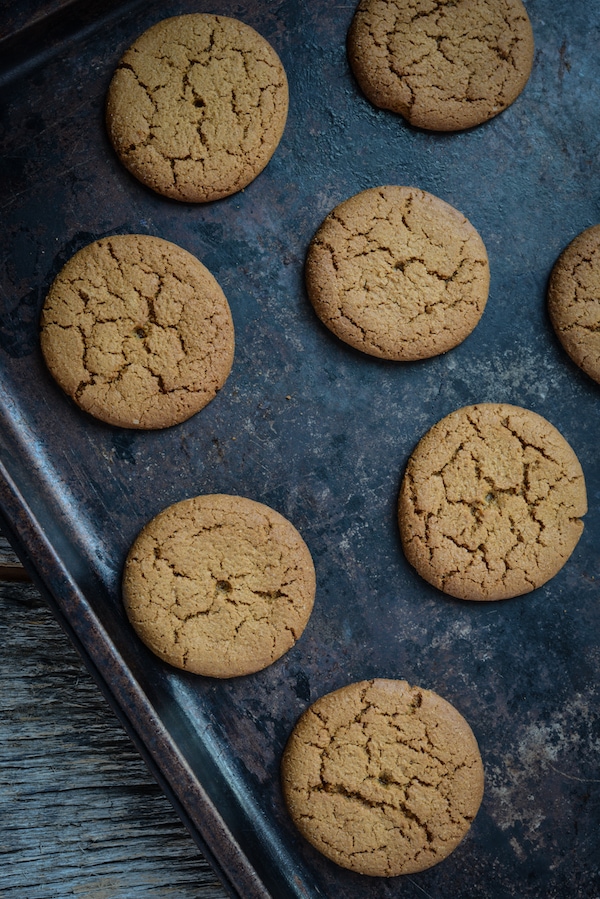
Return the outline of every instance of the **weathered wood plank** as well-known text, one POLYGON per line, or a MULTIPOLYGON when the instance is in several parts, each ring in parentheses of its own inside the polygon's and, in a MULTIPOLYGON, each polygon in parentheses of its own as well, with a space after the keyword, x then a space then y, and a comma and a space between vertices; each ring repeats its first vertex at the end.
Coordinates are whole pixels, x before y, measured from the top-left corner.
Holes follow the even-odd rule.
POLYGON ((7 539, 0 533, 0 564, 9 565, 20 565, 18 558, 12 549, 7 539))
POLYGON ((29 584, 1 584, 0 589, 0 836, 0 896, 4 899, 138 899, 167 899, 224 899, 227 895, 165 798, 36 589, 29 584))
POLYGON ((0 533, 0 581, 18 581, 25 582, 29 580, 18 558, 12 549, 5 537, 0 533))

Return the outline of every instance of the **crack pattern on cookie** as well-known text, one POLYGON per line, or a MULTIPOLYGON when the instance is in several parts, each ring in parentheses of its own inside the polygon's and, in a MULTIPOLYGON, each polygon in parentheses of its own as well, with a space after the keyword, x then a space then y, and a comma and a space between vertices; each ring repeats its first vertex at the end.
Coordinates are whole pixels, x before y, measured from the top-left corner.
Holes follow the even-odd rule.
POLYGON ((287 806, 298 829, 317 849, 341 866, 372 876, 391 876, 417 872, 434 865, 449 855, 466 835, 479 808, 483 793, 484 775, 478 745, 468 724, 453 706, 433 692, 409 685, 404 681, 377 679, 352 684, 318 699, 302 716, 291 734, 282 759, 282 785, 287 806))
POLYGON ((123 595, 127 615, 141 639, 156 655, 175 666, 197 674, 225 678, 253 673, 270 665, 291 648, 302 635, 312 611, 316 586, 314 566, 307 546, 295 527, 275 510, 244 497, 215 494, 188 499, 167 508, 146 525, 134 543, 126 561, 123 582, 123 595))
POLYGON ((165 19, 149 29, 125 52, 113 76, 108 92, 106 118, 109 136, 121 161, 139 180, 157 192, 181 201, 204 202, 220 199, 244 188, 264 169, 278 145, 284 131, 288 109, 288 84, 281 61, 269 43, 252 28, 233 18, 204 14, 192 14, 165 19))
POLYGON ((401 486, 398 509, 402 545, 407 558, 423 578, 447 594, 466 600, 500 600, 522 595, 543 585, 563 567, 575 548, 584 527, 581 518, 587 510, 585 482, 580 463, 568 443, 550 423, 532 411, 504 404, 482 404, 459 409, 437 423, 422 439, 409 459, 401 486))
POLYGON ((349 60, 360 87, 371 102, 378 106, 399 113, 415 126, 432 130, 449 131, 472 127, 490 119, 513 103, 527 83, 533 63, 534 43, 531 24, 521 0, 362 0, 355 14, 348 36, 349 60))
POLYGON ((462 214, 439 198, 415 188, 396 186, 384 186, 364 191, 338 205, 326 218, 312 240, 306 260, 306 282, 308 294, 318 316, 331 331, 348 344, 370 355, 400 361, 423 359, 445 352, 462 342, 477 325, 485 308, 489 289, 489 267, 486 249, 478 232, 462 214))
POLYGON ((164 239, 143 235, 115 235, 89 244, 68 261, 54 281, 42 308, 40 342, 48 368, 62 389, 84 410, 107 423, 123 427, 146 429, 165 428, 189 418, 209 403, 227 380, 233 361, 234 331, 229 305, 214 276, 190 253, 164 239))
POLYGON ((600 225, 596 225, 582 232, 566 247, 553 268, 548 289, 548 309, 555 332, 571 359, 596 382, 600 383, 600 225))

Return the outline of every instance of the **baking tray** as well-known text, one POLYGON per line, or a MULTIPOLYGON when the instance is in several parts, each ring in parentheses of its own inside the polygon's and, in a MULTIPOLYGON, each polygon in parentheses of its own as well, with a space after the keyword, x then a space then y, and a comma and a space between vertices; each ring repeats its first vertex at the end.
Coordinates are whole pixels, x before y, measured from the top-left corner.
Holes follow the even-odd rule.
POLYGON ((537 45, 533 72, 524 92, 510 108, 484 126, 456 134, 425 133, 370 105, 357 88, 346 59, 345 40, 355 4, 340 2, 208 2, 49 3, 35 17, 4 10, 0 50, 2 257, 0 308, 0 509, 9 537, 156 776, 233 895, 244 897, 416 897, 598 897, 600 890, 599 824, 600 544, 599 387, 573 366, 553 335, 544 306, 548 275, 560 251, 578 232, 600 220, 600 6, 580 0, 527 0, 537 45), (403 678, 440 693, 465 715, 478 738, 486 771, 485 799, 470 833, 449 859, 424 873, 387 880, 354 875, 325 860, 298 835, 284 810, 278 776, 280 755, 294 722, 312 700, 349 682, 377 676, 403 678), (187 422, 162 432, 128 431, 102 424, 77 409, 48 377, 38 347, 38 319, 42 301, 57 271, 76 250, 102 235, 131 232, 159 235, 191 251, 215 274, 229 299, 237 333, 233 372, 214 402, 187 422), (581 540, 567 565, 549 584, 529 595, 500 603, 467 603, 444 596, 417 576, 402 555, 394 510, 403 468, 416 442, 434 422, 461 405, 496 400, 525 406, 548 418, 572 444, 585 472, 590 508, 581 540), (142 525, 167 504, 209 491, 239 494, 264 502, 288 517, 304 536, 315 561, 318 587, 314 612, 303 637, 289 653, 264 672, 227 681, 190 676, 161 664, 139 643, 123 615, 119 581, 126 552, 142 525), (290 82, 290 112, 283 140, 265 171, 241 194, 199 207, 164 199, 144 188, 121 167, 108 143, 103 122, 104 95, 119 56, 137 35, 164 16, 203 10, 236 16, 262 32, 280 54, 290 82), (484 317, 464 343, 444 356, 409 364, 383 362, 356 352, 329 333, 313 314, 303 285, 303 265, 310 238, 333 206, 362 189, 392 183, 420 187, 451 203, 469 218, 484 238, 491 264, 491 290, 484 317))

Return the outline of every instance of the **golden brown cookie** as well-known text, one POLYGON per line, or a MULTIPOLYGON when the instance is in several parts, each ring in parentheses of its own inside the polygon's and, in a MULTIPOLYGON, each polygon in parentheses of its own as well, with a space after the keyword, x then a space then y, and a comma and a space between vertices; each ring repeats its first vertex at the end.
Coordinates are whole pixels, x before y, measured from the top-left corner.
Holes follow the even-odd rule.
POLYGON ((303 836, 332 861, 359 873, 375 876, 390 876, 413 873, 431 867, 447 857, 465 836, 479 808, 483 796, 484 772, 478 745, 469 725, 452 705, 434 693, 399 680, 377 679, 348 685, 317 700, 300 718, 290 737, 282 759, 282 789, 291 816, 303 836))
POLYGON ((480 404, 459 409, 442 419, 423 437, 409 459, 399 497, 399 521, 402 543, 407 558, 423 578, 447 594, 466 600, 499 600, 521 595, 543 585, 558 572, 572 554, 584 528, 581 518, 587 510, 586 491, 581 465, 568 443, 548 421, 530 410, 506 404, 480 404))
POLYGON ((227 300, 212 274, 191 254, 168 241, 151 236, 127 234, 103 238, 83 248, 70 259, 56 277, 47 296, 41 313, 41 346, 48 368, 62 389, 84 410, 107 423, 123 427, 147 429, 167 427, 186 419, 204 407, 224 384, 232 366, 234 347, 233 323, 227 300))
POLYGON ((267 165, 282 136, 288 112, 288 84, 281 61, 269 43, 251 27, 233 18, 206 14, 190 14, 164 19, 143 33, 125 53, 114 74, 108 92, 106 115, 109 136, 121 161, 141 182, 159 193, 181 201, 204 202, 222 198, 246 187, 267 165))
POLYGON ((548 291, 548 308, 552 324, 561 343, 572 360, 595 381, 600 383, 600 224, 581 232, 566 248, 560 256, 551 273, 548 291))
POLYGON ((399 113, 413 125, 424 129, 451 131, 472 127, 490 119, 511 104, 522 91, 529 77, 533 63, 534 43, 531 25, 522 0, 362 0, 357 9, 348 36, 349 60, 360 87, 374 105, 399 113))
POLYGON ((226 678, 253 673, 267 667, 291 648, 301 636, 311 614, 315 593, 315 571, 309 550, 295 527, 275 510, 247 498, 220 494, 195 497, 166 508, 147 524, 133 544, 126 562, 123 580, 123 596, 127 615, 140 638, 155 654, 173 666, 198 674, 226 678))
POLYGON ((318 316, 331 331, 348 344, 368 354, 386 359, 407 361, 427 358, 447 351, 465 339, 475 327, 484 311, 489 289, 489 266, 485 246, 477 231, 463 215, 439 198, 416 188, 396 186, 384 186, 366 190, 341 203, 327 216, 311 242, 305 268, 307 292, 318 316))

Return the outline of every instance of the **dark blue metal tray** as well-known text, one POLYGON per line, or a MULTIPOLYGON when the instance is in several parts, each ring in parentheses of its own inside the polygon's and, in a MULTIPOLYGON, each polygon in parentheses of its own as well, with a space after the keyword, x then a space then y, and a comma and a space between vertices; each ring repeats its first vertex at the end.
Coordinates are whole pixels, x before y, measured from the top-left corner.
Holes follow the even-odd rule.
POLYGON ((35 22, 5 11, 0 48, 2 263, 0 278, 0 511, 12 541, 158 779, 233 894, 242 897, 422 898, 597 897, 600 893, 599 689, 600 557, 599 387, 573 365, 554 337, 544 306, 547 278, 560 251, 581 230, 600 221, 600 6, 580 0, 527 0, 537 45, 533 72, 525 91, 510 108, 483 126, 457 134, 425 133, 370 105, 357 88, 347 63, 345 41, 355 4, 289 0, 278 2, 170 2, 50 3, 35 22), (482 808, 467 838, 445 862, 421 874, 388 880, 358 877, 324 860, 298 836, 285 811, 279 785, 279 758, 293 723, 313 699, 351 681, 375 676, 403 678, 439 692, 465 715, 479 740, 487 776, 482 808), (62 264, 86 242, 114 232, 142 232, 168 238, 194 253, 216 276, 230 301, 236 329, 236 356, 231 376, 215 400, 190 421, 166 431, 144 433, 111 428, 83 414, 55 386, 41 361, 37 322, 45 293, 62 264), (569 562, 549 584, 527 596, 500 603, 465 603, 444 596, 417 577, 402 555, 394 510, 402 472, 414 444, 434 422, 460 405, 495 400, 525 406, 547 417, 575 448, 585 472, 590 506, 582 539, 569 562), (318 582, 315 610, 305 634, 293 650, 264 672, 225 682, 185 675, 160 663, 136 639, 123 615, 119 581, 127 549, 143 523, 171 502, 206 491, 237 493, 269 504, 294 522, 314 556, 318 582), (272 43, 284 63, 290 83, 290 115, 282 141, 266 170, 242 193, 199 207, 169 201, 148 191, 122 168, 108 143, 103 122, 104 99, 113 68, 132 39, 162 17, 192 11, 218 11, 250 23, 272 43), (421 187, 451 203, 471 220, 487 244, 492 273, 489 303, 478 327, 464 343, 444 356, 412 364, 387 363, 359 354, 335 339, 314 316, 302 284, 305 253, 314 231, 334 205, 362 189, 390 183, 421 187))

